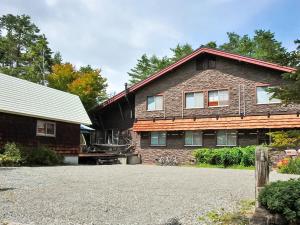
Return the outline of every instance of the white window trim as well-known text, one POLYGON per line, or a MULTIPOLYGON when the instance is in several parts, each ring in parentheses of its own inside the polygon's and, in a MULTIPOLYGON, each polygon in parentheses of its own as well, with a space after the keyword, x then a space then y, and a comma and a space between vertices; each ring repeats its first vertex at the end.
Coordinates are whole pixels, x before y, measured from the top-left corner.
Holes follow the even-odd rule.
MULTIPOLYGON (((228 93, 228 103, 230 100, 229 89, 221 89, 219 90, 209 90, 208 93, 208 98, 207 105, 208 103, 208 108, 215 108, 224 107, 228 107, 229 105, 230 104, 225 105, 211 106, 209 106, 209 92, 218 91, 218 95, 219 95, 219 91, 227 91, 228 93)), ((218 99, 218 103, 219 105, 219 101, 218 99)))
POLYGON ((194 92, 185 92, 184 95, 184 109, 188 109, 186 110, 193 109, 201 109, 205 108, 204 104, 205 105, 204 101, 205 102, 204 92, 202 91, 196 91, 194 92), (187 94, 191 94, 192 93, 202 93, 203 97, 203 107, 189 107, 189 109, 186 105, 186 96, 187 94))
POLYGON ((47 121, 41 120, 37 120, 36 125, 36 136, 40 136, 51 137, 56 137, 56 123, 54 122, 47 121), (38 127, 37 125, 39 122, 46 123, 45 133, 39 133, 38 131, 38 127), (47 134, 47 124, 51 124, 54 125, 54 134, 47 134))
POLYGON ((146 107, 147 111, 151 112, 156 111, 163 111, 164 109, 164 96, 162 95, 154 95, 152 96, 147 96, 146 101, 146 107), (162 109, 152 109, 152 110, 148 108, 148 98, 150 97, 154 97, 154 101, 155 103, 155 98, 158 97, 162 97, 162 109))
MULTIPOLYGON (((200 145, 193 145, 195 144, 189 145, 191 144, 187 145, 189 144, 184 144, 185 147, 202 147, 203 145, 203 132, 201 131, 191 131, 193 132, 197 132, 201 133, 201 140, 202 144, 200 145)), ((193 135, 192 142, 194 142, 194 137, 193 135)), ((184 143, 185 141, 185 136, 184 138, 184 143)))
POLYGON ((275 86, 256 86, 255 91, 256 91, 255 95, 256 93, 256 104, 259 105, 267 105, 278 104, 282 104, 282 102, 270 102, 271 99, 268 100, 268 103, 258 103, 258 96, 257 89, 262 87, 263 89, 263 87, 267 88, 271 88, 275 86))

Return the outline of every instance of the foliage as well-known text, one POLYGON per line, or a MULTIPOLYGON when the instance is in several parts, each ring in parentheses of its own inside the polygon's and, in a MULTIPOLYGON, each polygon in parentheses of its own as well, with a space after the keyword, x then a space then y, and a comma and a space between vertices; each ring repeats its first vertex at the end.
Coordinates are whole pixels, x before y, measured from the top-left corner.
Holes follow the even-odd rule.
POLYGON ((203 216, 198 218, 200 221, 204 221, 208 224, 229 225, 248 225, 249 223, 250 216, 253 214, 255 205, 255 201, 251 200, 243 200, 239 202, 237 211, 229 212, 227 211, 223 208, 218 211, 214 210, 210 211, 203 216))
POLYGON ((280 173, 293 174, 299 174, 300 176, 300 157, 297 158, 293 159, 292 159, 287 160, 287 162, 283 162, 280 166, 279 164, 279 171, 280 173))
POLYGON ((228 42, 223 44, 219 46, 219 49, 251 57, 268 61, 285 65, 290 65, 291 54, 283 47, 281 42, 277 41, 275 38, 275 34, 268 30, 255 30, 252 38, 247 35, 241 36, 233 32, 228 32, 227 34, 228 38, 228 42))
POLYGON ((52 56, 52 51, 48 46, 48 42, 45 35, 41 34, 39 28, 33 23, 31 21, 30 17, 26 15, 16 16, 10 14, 0 16, 0 71, 6 74, 39 83, 44 83, 44 75, 51 69, 52 61, 51 54, 52 56))
POLYGON ((63 164, 63 156, 60 155, 53 150, 50 149, 46 147, 42 146, 43 147, 35 148, 23 148, 22 151, 22 156, 25 165, 35 166, 39 165, 40 166, 51 166, 56 165, 63 164))
POLYGON ((215 168, 230 169, 247 170, 255 170, 255 166, 251 166, 237 165, 232 165, 225 167, 222 165, 215 165, 204 163, 199 163, 195 165, 194 166, 194 167, 201 168, 215 168))
POLYGON ((288 181, 281 181, 273 182, 265 186, 265 188, 259 193, 259 197, 258 199, 261 204, 273 213, 278 213, 282 215, 289 221, 294 222, 300 219, 300 179, 294 180, 292 179, 288 181))
POLYGON ((48 77, 48 83, 50 87, 60 90, 72 93, 79 96, 82 102, 87 110, 106 99, 106 89, 107 85, 106 82, 106 78, 103 78, 100 73, 101 71, 98 69, 92 69, 90 66, 82 67, 77 71, 71 63, 66 63, 62 64, 57 64, 52 67, 52 73, 48 77))
POLYGON ((217 148, 213 149, 205 148, 199 149, 194 151, 193 154, 196 159, 198 163, 203 163, 215 165, 221 165, 224 167, 235 165, 250 166, 254 166, 255 162, 255 146, 248 146, 246 147, 235 147, 229 148, 231 147, 217 148))
POLYGON ((16 145, 15 143, 6 143, 4 147, 4 153, 2 154, 0 154, 0 166, 16 166, 20 164, 21 162, 21 154, 19 149, 16 145))
POLYGON ((161 57, 161 58, 155 55, 149 56, 145 54, 142 55, 140 59, 137 60, 137 63, 135 67, 131 69, 128 73, 130 77, 130 84, 133 84, 145 79, 146 78, 152 74, 161 70, 173 63, 179 60, 185 56, 193 52, 192 46, 188 44, 184 44, 182 45, 178 44, 175 48, 170 49, 172 53, 171 57, 166 57, 168 56, 161 57))
POLYGON ((290 130, 288 131, 283 131, 269 132, 268 134, 272 139, 271 147, 280 148, 289 148, 296 147, 300 146, 300 130, 290 130))

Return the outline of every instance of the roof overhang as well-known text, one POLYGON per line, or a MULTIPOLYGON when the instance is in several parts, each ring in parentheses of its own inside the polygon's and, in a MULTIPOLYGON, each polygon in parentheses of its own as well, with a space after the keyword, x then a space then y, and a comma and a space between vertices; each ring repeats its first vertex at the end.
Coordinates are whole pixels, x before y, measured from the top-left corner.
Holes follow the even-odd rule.
POLYGON ((219 50, 210 48, 202 47, 173 64, 155 73, 143 80, 129 87, 127 91, 123 91, 121 92, 99 105, 99 107, 104 107, 122 98, 127 94, 132 93, 136 91, 147 84, 160 77, 164 75, 183 64, 188 61, 200 55, 205 53, 230 59, 255 65, 283 72, 284 73, 291 73, 296 71, 296 69, 291 67, 282 66, 278 64, 273 63, 257 59, 240 55, 219 50))
POLYGON ((148 131, 168 131, 201 130, 213 130, 236 129, 249 129, 278 128, 276 129, 285 128, 300 128, 300 118, 295 114, 291 114, 287 115, 251 116, 239 117, 241 116, 231 117, 208 118, 186 119, 176 119, 146 120, 142 120, 135 122, 133 127, 133 131, 137 132, 148 131))

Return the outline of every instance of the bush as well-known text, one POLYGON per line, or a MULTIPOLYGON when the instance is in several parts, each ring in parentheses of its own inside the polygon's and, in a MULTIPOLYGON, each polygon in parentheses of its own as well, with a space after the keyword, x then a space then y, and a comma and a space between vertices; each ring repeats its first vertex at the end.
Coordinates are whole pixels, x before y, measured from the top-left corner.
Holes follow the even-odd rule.
POLYGON ((20 165, 21 161, 21 154, 19 149, 16 145, 15 143, 6 143, 3 149, 3 154, 0 154, 0 166, 16 166, 20 165))
POLYGON ((28 149, 24 148, 22 152, 22 156, 24 159, 24 164, 32 166, 38 165, 45 166, 49 166, 63 164, 63 156, 60 155, 54 151, 46 147, 43 146, 35 149, 28 149))
POLYGON ((293 222, 300 219, 300 180, 279 181, 271 183, 264 188, 260 193, 258 199, 261 204, 268 209, 272 213, 278 213, 284 216, 288 221, 293 222))
POLYGON ((194 151, 193 154, 196 159, 198 163, 202 163, 216 165, 222 165, 226 167, 233 165, 254 166, 255 164, 255 146, 248 146, 246 147, 234 147, 230 148, 230 147, 211 149, 207 148, 199 149, 194 151))
POLYGON ((279 172, 281 173, 292 174, 299 174, 300 176, 300 159, 299 157, 297 158, 288 160, 286 163, 283 161, 279 168, 279 172))
POLYGON ((280 149, 290 148, 299 147, 300 143, 300 130, 291 130, 287 131, 281 131, 271 132, 267 134, 272 138, 272 144, 269 146, 276 148, 282 148, 280 149))

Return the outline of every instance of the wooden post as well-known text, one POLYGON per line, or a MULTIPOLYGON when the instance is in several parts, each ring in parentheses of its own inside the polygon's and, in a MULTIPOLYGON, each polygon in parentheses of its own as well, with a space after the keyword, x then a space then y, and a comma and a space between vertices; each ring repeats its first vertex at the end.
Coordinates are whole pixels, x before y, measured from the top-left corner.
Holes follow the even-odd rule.
POLYGON ((256 186, 255 192, 256 202, 256 207, 260 207, 260 205, 258 201, 258 197, 259 193, 269 181, 269 166, 268 147, 258 146, 256 147, 255 158, 255 164, 256 170, 255 174, 256 186))

